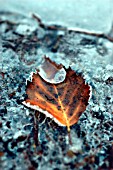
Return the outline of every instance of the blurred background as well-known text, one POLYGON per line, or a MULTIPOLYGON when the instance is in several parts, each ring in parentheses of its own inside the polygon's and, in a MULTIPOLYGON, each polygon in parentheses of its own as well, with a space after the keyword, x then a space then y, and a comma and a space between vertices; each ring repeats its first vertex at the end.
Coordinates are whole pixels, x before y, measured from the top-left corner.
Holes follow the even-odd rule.
POLYGON ((11 11, 23 14, 24 15, 28 16, 32 13, 36 13, 37 14, 41 17, 44 22, 49 23, 64 25, 69 27, 73 27, 81 29, 87 29, 91 31, 104 32, 109 32, 109 29, 110 31, 113 20, 113 0, 97 0, 99 1, 92 0, 88 1, 88 0, 42 0, 32 0, 34 1, 28 0, 0 0, 0 10, 7 11, 11 11))

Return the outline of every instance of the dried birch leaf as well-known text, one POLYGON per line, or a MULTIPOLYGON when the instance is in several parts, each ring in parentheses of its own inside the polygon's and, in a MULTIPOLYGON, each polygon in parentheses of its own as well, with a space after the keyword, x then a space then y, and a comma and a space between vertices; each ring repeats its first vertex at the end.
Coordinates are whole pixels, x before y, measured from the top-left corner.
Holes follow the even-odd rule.
MULTIPOLYGON (((70 126, 76 123, 77 123, 78 120, 80 116, 85 110, 87 105, 88 105, 88 101, 90 96, 90 86, 87 84, 85 84, 85 80, 79 75, 78 75, 70 68, 66 70, 66 77, 64 81, 60 83, 56 84, 50 83, 46 81, 40 76, 38 72, 37 73, 33 73, 32 78, 32 82, 28 81, 27 84, 27 88, 26 92, 28 97, 27 96, 26 100, 22 103, 29 107, 44 113, 49 117, 54 118, 54 119, 58 124, 62 125, 67 126, 69 132, 70 130, 70 126)), ((56 68, 58 66, 54 63, 50 61, 53 66, 54 64, 56 68)), ((47 61, 49 61, 48 58, 47 61)), ((51 74, 53 73, 48 73, 51 74)))

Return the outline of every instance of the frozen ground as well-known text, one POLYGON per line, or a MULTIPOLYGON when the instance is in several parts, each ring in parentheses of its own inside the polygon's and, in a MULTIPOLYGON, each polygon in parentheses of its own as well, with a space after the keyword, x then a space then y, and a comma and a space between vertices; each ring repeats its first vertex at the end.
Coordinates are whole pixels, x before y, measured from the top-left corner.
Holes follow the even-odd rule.
MULTIPOLYGON (((113 43, 107 39, 95 36, 87 35, 69 31, 49 30, 40 28, 35 20, 24 15, 18 14, 12 11, 19 9, 21 13, 22 11, 18 8, 12 5, 13 1, 10 3, 7 12, 3 12, 8 3, 1 7, 0 18, 0 170, 36 170, 34 169, 42 170, 70 170, 74 169, 97 170, 112 170, 113 168, 113 90, 113 43), (59 126, 49 119, 45 119, 44 115, 39 114, 37 122, 33 115, 38 114, 34 111, 29 109, 22 105, 22 101, 25 96, 26 78, 28 78, 31 71, 35 70, 42 60, 42 58, 45 54, 58 63, 62 63, 66 67, 70 66, 74 70, 84 76, 86 80, 92 87, 92 97, 86 110, 82 115, 78 123, 71 127, 71 132, 72 146, 68 142, 68 136, 66 128, 59 126)), ((96 23, 100 22, 104 25, 111 26, 111 19, 103 22, 98 19, 96 23)), ((53 18, 54 23, 59 24, 59 22, 53 18)), ((48 20, 43 15, 43 19, 48 23, 48 20)), ((102 29, 105 27, 100 27, 105 33, 107 29, 102 29)), ((75 26, 73 22, 71 22, 71 26, 75 26)), ((95 32, 101 29, 96 30, 93 26, 95 32)), ((68 19, 64 21, 68 23, 68 19)), ((91 24, 89 20, 87 24, 91 24)), ((108 13, 108 18, 111 17, 108 13)), ((28 7, 26 5, 26 12, 28 7)), ((47 14, 50 16, 51 18, 51 14, 47 14)), ((79 9, 77 13, 79 14, 79 9)))

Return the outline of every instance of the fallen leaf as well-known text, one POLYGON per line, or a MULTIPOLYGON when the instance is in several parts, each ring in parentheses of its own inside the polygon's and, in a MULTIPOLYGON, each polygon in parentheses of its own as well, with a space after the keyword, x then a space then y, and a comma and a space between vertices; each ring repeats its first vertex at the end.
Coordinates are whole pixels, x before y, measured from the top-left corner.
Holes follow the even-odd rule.
MULTIPOLYGON (((90 95, 90 87, 89 85, 85 83, 85 81, 81 75, 77 75, 71 68, 65 69, 66 71, 66 76, 64 81, 57 84, 50 83, 46 81, 39 75, 38 71, 32 75, 32 82, 28 81, 27 82, 27 87, 26 91, 27 97, 23 103, 26 106, 39 111, 43 113, 48 117, 53 118, 59 124, 65 126, 67 126, 68 131, 70 131, 70 126, 78 122, 80 115, 85 111, 87 104, 88 106, 88 102, 90 95)), ((53 62, 52 62, 48 59, 45 60, 49 61, 53 65, 58 66, 53 62)), ((50 76, 50 71, 49 74, 50 76)))

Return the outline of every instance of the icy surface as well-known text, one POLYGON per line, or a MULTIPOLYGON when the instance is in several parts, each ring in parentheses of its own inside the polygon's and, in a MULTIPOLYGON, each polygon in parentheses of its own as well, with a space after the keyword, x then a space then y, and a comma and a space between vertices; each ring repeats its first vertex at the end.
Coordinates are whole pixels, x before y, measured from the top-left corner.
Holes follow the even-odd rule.
POLYGON ((0 22, 0 163, 1 169, 7 170, 11 169, 22 170, 34 169, 41 170, 49 169, 47 170, 78 169, 92 169, 96 170, 101 169, 113 169, 113 101, 113 43, 105 39, 94 36, 79 34, 72 32, 63 32, 63 35, 60 31, 50 30, 45 30, 35 25, 35 30, 30 30, 28 34, 26 31, 20 32, 22 23, 28 25, 32 25, 35 21, 21 15, 1 12, 0 20, 4 21, 4 18, 12 22, 4 22, 0 22), (70 146, 66 127, 59 127, 55 122, 41 114, 29 109, 22 105, 25 96, 26 80, 29 76, 31 72, 36 70, 41 63, 44 55, 49 56, 52 60, 59 64, 63 64, 66 68, 71 67, 77 74, 81 74, 92 87, 92 97, 86 110, 81 116, 77 124, 72 126, 70 135, 72 144, 70 146), (37 118, 37 121, 34 116, 35 114, 37 118), (17 16, 16 23, 14 21, 17 16))
POLYGON ((38 70, 38 72, 41 77, 46 81, 50 83, 52 83, 56 84, 60 83, 64 81, 66 76, 66 72, 64 68, 56 69, 58 68, 54 66, 54 64, 49 63, 51 62, 46 61, 46 59, 44 59, 44 60, 38 67, 39 72, 38 70))

